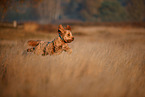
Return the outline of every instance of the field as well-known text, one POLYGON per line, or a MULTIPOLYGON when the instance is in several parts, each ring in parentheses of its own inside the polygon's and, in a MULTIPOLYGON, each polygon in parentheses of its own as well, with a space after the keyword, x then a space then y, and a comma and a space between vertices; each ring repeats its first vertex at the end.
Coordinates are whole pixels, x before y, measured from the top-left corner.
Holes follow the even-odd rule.
POLYGON ((27 41, 31 39, 38 40, 38 39, 45 40, 52 40, 58 36, 57 30, 50 33, 46 31, 39 30, 35 30, 24 29, 23 24, 17 28, 7 27, 0 27, 0 97, 145 97, 145 33, 145 28, 141 27, 134 27, 128 26, 124 27, 104 26, 79 26, 73 25, 72 30, 75 40, 69 44, 73 51, 71 56, 64 52, 60 55, 56 56, 40 56, 30 53, 26 53, 27 45, 27 41))

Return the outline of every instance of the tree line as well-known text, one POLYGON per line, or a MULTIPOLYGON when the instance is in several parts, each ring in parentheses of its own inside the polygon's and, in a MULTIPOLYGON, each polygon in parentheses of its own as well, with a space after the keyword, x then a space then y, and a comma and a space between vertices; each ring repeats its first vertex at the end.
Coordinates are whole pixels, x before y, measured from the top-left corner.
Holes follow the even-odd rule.
POLYGON ((145 21, 145 0, 0 0, 0 14, 1 20, 6 20, 10 21, 15 20, 21 21, 32 20, 38 21, 44 23, 44 22, 49 23, 55 21, 69 19, 79 20, 83 21, 96 22, 111 22, 130 21, 135 21, 135 22, 145 21))

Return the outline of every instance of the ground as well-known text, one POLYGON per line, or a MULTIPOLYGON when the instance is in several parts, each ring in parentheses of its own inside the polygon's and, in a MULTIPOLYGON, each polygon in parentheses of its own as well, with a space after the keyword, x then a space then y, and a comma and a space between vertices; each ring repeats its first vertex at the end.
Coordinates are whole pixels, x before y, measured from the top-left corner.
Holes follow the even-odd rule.
POLYGON ((98 26, 94 25, 90 26, 86 26, 72 25, 72 32, 75 38, 73 42, 69 44, 73 51, 71 55, 69 55, 65 52, 60 55, 56 56, 39 56, 32 53, 26 53, 27 45, 27 41, 32 39, 37 40, 45 40, 50 41, 58 36, 57 30, 52 33, 46 32, 39 30, 25 30, 22 25, 20 27, 16 28, 1 27, 0 30, 0 96, 3 97, 145 97, 145 92, 144 94, 145 86, 145 28, 133 27, 128 26, 124 27, 104 26, 98 26))

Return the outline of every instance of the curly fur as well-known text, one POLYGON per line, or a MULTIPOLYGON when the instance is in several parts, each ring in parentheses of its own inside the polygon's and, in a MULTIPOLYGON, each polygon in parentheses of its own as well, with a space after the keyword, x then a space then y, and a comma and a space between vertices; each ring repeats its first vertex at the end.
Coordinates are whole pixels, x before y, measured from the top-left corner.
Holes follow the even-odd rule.
POLYGON ((51 42, 47 42, 39 40, 33 41, 35 40, 32 40, 28 41, 28 45, 33 47, 28 49, 27 48, 27 52, 35 52, 33 53, 40 55, 45 55, 43 56, 48 55, 60 54, 64 51, 70 54, 72 53, 72 49, 68 47, 68 44, 66 43, 69 43, 73 41, 74 40, 74 36, 73 38, 71 31, 71 28, 68 24, 67 27, 64 29, 62 25, 59 25, 58 29, 59 37, 58 37, 52 41, 51 42))

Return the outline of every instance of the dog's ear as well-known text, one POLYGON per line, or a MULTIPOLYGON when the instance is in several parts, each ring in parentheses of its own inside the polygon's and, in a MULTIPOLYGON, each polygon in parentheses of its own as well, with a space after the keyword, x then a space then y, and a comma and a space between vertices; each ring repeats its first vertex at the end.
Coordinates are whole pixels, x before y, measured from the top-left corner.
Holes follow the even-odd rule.
POLYGON ((59 25, 58 29, 58 33, 63 34, 64 33, 64 29, 62 25, 59 25))
POLYGON ((71 27, 68 25, 67 24, 66 30, 71 30, 71 27))

